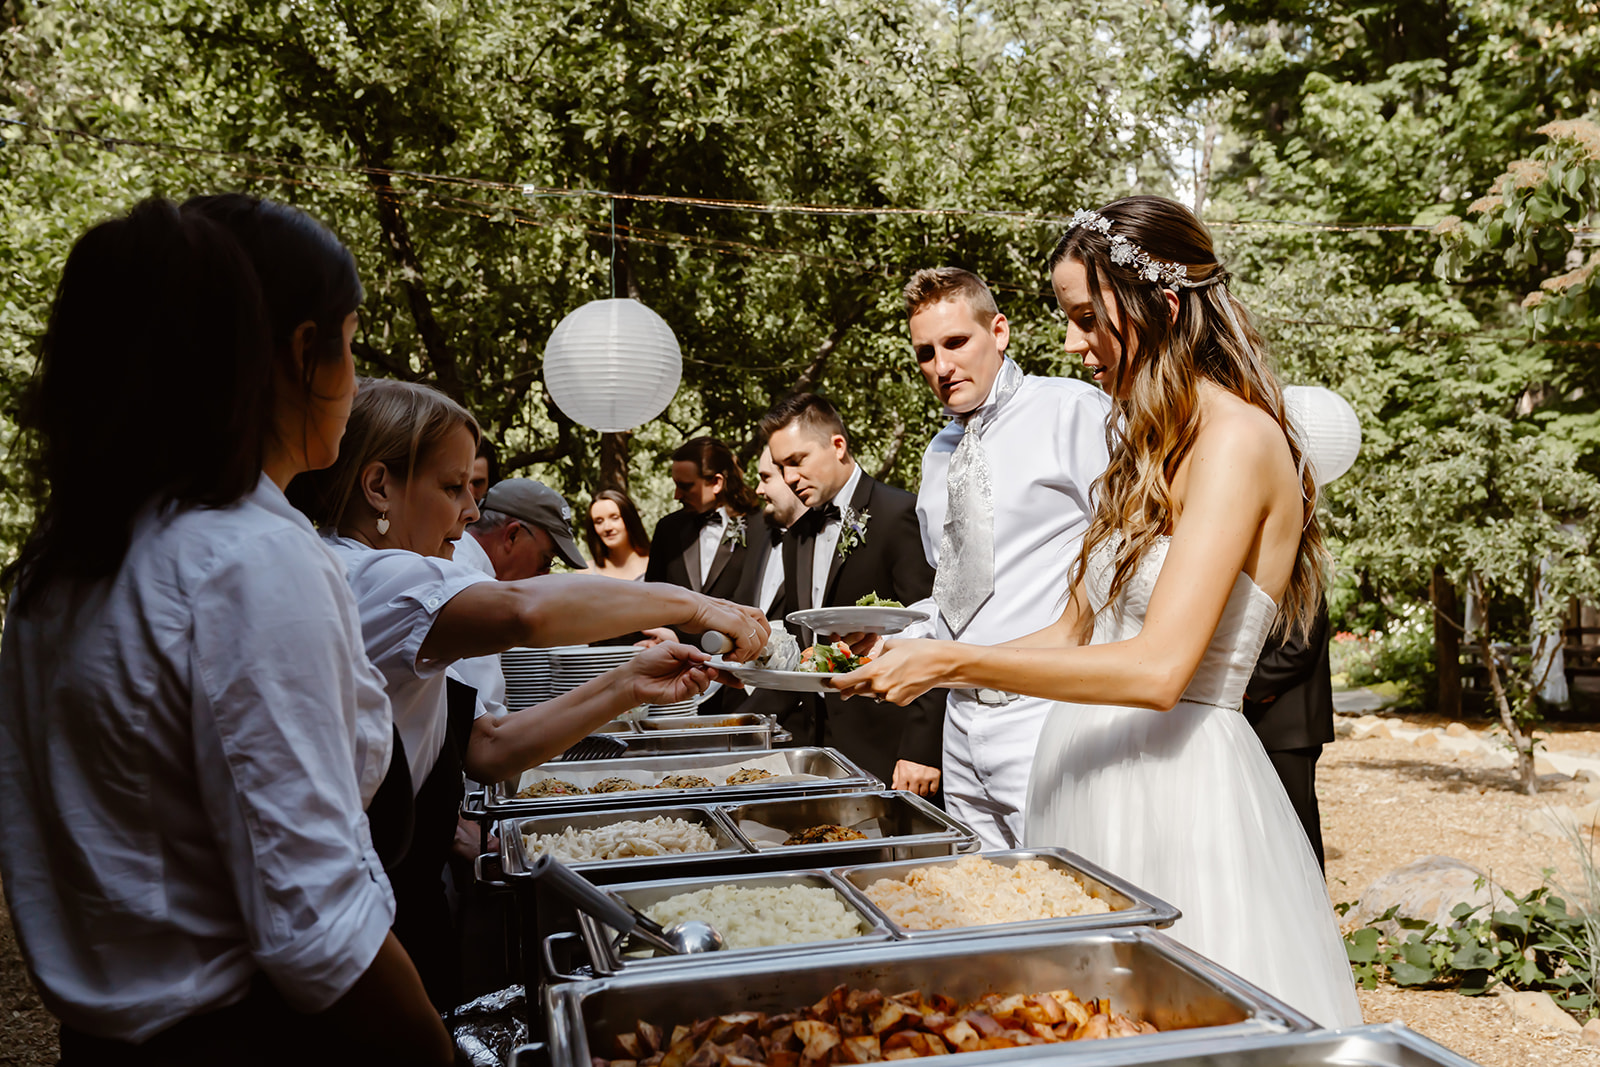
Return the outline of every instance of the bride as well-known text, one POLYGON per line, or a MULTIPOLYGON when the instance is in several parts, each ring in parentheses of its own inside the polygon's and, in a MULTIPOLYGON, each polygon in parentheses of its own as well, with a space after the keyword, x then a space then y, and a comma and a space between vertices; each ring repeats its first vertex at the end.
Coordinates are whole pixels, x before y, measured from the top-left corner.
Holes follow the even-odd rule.
POLYGON ((1066 847, 1168 900, 1184 912, 1170 934, 1328 1026, 1360 1024, 1360 1008, 1325 886, 1303 829, 1241 707, 1242 693, 1269 632, 1281 626, 1299 634, 1311 625, 1321 592, 1322 538, 1314 512, 1315 486, 1288 425, 1280 388, 1265 358, 1262 340, 1231 293, 1206 228, 1183 206, 1157 197, 1132 197, 1076 216, 1050 258, 1052 287, 1069 325, 1066 343, 1113 398, 1110 466, 1096 486, 1096 506, 1063 613, 1051 627, 1003 646, 983 647, 940 641, 891 641, 871 664, 834 682, 845 693, 904 703, 933 686, 991 688, 1059 700, 1041 733, 1025 809, 1028 845, 1066 847))

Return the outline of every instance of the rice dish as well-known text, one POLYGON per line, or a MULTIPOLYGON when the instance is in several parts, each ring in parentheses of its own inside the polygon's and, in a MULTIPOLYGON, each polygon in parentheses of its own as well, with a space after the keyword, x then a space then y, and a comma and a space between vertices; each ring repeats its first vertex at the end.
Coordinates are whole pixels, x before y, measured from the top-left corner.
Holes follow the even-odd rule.
POLYGON ((702 825, 677 818, 658 816, 645 821, 625 820, 589 829, 580 829, 568 826, 558 834, 524 834, 524 845, 531 856, 547 852, 563 862, 574 863, 712 851, 718 848, 715 839, 702 825))
POLYGON ((703 776, 690 774, 674 774, 665 777, 652 788, 659 789, 679 789, 710 788, 713 783, 707 778, 703 776))
POLYGON ((517 792, 517 797, 524 799, 571 795, 585 795, 588 791, 582 787, 570 782, 555 778, 544 778, 524 787, 517 792))
POLYGON ((777 887, 722 885, 670 897, 644 910, 648 916, 664 926, 690 918, 708 922, 722 934, 728 948, 738 949, 832 940, 858 936, 864 932, 859 916, 832 889, 796 884, 777 887))
POLYGON ((627 778, 617 777, 604 778, 589 788, 589 793, 594 794, 602 794, 636 790, 645 788, 642 784, 627 778))
POLYGON ((960 858, 955 864, 918 868, 901 880, 882 879, 865 888, 867 897, 904 930, 929 930, 1105 913, 1111 909, 1107 903, 1091 896, 1078 880, 1038 859, 1025 859, 1010 868, 976 856, 960 858))
POLYGON ((730 786, 754 783, 775 777, 770 772, 759 768, 741 768, 726 779, 726 784, 730 786))

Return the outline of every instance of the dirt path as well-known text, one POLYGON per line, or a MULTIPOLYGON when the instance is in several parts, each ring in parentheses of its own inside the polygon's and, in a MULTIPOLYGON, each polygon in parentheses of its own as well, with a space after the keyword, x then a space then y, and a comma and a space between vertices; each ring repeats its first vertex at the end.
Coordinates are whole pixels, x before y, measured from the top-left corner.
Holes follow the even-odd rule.
MULTIPOLYGON (((1524 817, 1557 803, 1577 807, 1590 799, 1579 781, 1551 782, 1547 791, 1533 798, 1517 792, 1511 771, 1487 767, 1481 759, 1394 740, 1342 740, 1327 748, 1319 764, 1318 795, 1323 815, 1330 895, 1335 902, 1354 901, 1371 882, 1398 867, 1428 855, 1448 855, 1483 868, 1508 889, 1519 894, 1539 886, 1544 869, 1553 869, 1562 885, 1582 885, 1573 847, 1561 839, 1523 830, 1524 817)), ((1367 1022, 1400 1021, 1487 1067, 1565 1067, 1569 1065, 1600 1065, 1600 1049, 1585 1045, 1577 1036, 1518 1024, 1504 1003, 1493 997, 1467 998, 1450 991, 1404 990, 1386 986, 1360 995, 1367 1022)), ((1569 728, 1551 735, 1547 747, 1554 752, 1600 753, 1600 730, 1569 728)))

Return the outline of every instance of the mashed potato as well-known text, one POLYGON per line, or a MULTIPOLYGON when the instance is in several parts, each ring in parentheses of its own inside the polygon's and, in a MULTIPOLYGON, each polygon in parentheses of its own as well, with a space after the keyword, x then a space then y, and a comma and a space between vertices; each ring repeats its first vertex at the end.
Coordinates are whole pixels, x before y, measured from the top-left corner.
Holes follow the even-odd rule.
POLYGON ((918 868, 901 881, 882 879, 867 887, 866 896, 904 930, 932 930, 1109 912, 1109 905, 1091 896, 1078 880, 1040 860, 1023 860, 1010 868, 976 856, 959 859, 955 864, 918 868))
POLYGON ((722 885, 670 897, 644 910, 647 915, 664 926, 691 918, 707 922, 721 932, 729 948, 747 948, 804 943, 854 937, 864 932, 860 917, 832 889, 796 884, 779 887, 767 887, 722 885))

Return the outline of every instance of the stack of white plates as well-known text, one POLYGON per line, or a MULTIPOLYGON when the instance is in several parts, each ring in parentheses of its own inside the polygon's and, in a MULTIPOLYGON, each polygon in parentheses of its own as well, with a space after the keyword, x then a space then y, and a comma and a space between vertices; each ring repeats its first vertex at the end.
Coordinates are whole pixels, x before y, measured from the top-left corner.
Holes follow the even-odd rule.
POLYGON ((548 650, 554 694, 559 695, 570 691, 626 663, 639 653, 640 649, 632 646, 563 646, 548 650))
POLYGON ((657 717, 691 715, 695 713, 701 701, 701 697, 697 697, 673 703, 661 705, 645 705, 646 715, 650 717, 657 717))
POLYGON ((506 706, 511 709, 518 709, 549 700, 555 693, 549 655, 551 649, 535 648, 514 648, 503 651, 500 656, 501 667, 506 683, 506 706))

